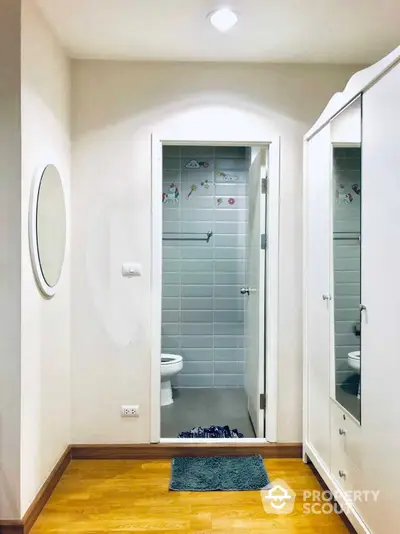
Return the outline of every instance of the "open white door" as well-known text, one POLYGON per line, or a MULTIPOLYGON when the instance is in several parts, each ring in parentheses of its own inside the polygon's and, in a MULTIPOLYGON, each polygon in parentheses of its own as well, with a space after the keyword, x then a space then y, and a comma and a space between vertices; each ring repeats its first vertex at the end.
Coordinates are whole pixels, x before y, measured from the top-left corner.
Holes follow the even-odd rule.
POLYGON ((263 183, 267 173, 267 148, 252 148, 251 163, 249 173, 248 196, 248 210, 246 264, 246 286, 242 290, 242 294, 247 301, 245 305, 245 326, 247 339, 246 362, 246 375, 245 386, 248 399, 248 411, 257 437, 264 437, 265 427, 265 326, 266 322, 265 311, 265 301, 266 252, 265 247, 266 225, 266 181, 263 183))

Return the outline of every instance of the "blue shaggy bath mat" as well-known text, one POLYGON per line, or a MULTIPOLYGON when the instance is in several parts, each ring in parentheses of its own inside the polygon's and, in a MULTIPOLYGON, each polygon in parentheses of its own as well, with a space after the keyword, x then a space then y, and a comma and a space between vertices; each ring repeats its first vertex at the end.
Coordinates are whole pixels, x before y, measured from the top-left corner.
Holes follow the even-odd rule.
POLYGON ((172 491, 239 491, 258 490, 263 488, 269 484, 269 478, 261 455, 252 455, 243 457, 181 457, 173 458, 171 469, 171 478, 169 488, 172 491))
POLYGON ((231 430, 229 426, 212 426, 208 428, 195 427, 188 431, 181 432, 178 436, 178 438, 244 438, 243 434, 236 429, 231 430))

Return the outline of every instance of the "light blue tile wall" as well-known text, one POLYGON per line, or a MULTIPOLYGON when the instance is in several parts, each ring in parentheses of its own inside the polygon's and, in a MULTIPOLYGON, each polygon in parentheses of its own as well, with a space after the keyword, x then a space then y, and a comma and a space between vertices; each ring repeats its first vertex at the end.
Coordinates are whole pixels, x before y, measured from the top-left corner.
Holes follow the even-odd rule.
POLYGON ((181 232, 183 237, 188 237, 187 232, 205 233, 212 230, 214 234, 209 243, 192 241, 163 241, 162 351, 183 355, 183 370, 176 378, 176 387, 244 387, 245 340, 244 335, 244 300, 239 291, 245 283, 245 256, 247 209, 247 185, 250 150, 240 147, 163 147, 163 191, 167 193, 172 183, 179 191, 179 202, 168 201, 163 204, 164 237, 172 237, 168 232, 181 232), (206 164, 199 169, 187 169, 186 165, 193 159, 206 164), (235 181, 226 181, 233 176, 235 181), (192 186, 197 188, 190 193, 192 186))
MULTIPOLYGON (((353 240, 334 240, 334 274, 335 314, 335 347, 336 369, 336 384, 342 384, 354 371, 348 367, 347 358, 350 351, 360 350, 360 338, 354 334, 354 327, 360 320, 359 306, 360 302, 360 254, 361 250, 359 240, 353 240)), ((360 234, 361 228, 361 193, 357 194, 353 187, 357 185, 361 190, 361 148, 334 148, 334 170, 335 199, 333 215, 333 229, 336 236, 341 232, 360 234), (348 194, 352 196, 346 198, 348 194)))

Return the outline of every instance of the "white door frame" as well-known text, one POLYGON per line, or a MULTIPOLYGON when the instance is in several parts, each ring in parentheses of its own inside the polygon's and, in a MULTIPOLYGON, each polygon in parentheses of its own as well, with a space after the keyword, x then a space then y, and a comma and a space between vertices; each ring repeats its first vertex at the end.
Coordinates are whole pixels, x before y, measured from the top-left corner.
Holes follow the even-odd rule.
MULTIPOLYGON (((151 372, 150 417, 150 443, 160 443, 161 423, 160 392, 160 371, 162 304, 162 205, 161 201, 163 177, 162 160, 162 145, 249 146, 269 146, 269 159, 267 203, 267 225, 268 231, 266 305, 267 312, 266 325, 267 350, 266 357, 266 434, 262 441, 277 442, 277 407, 278 385, 278 317, 279 249, 280 174, 280 138, 274 134, 265 139, 214 139, 211 127, 208 138, 205 134, 200 138, 185 136, 185 132, 179 133, 175 130, 159 133, 153 132, 152 137, 151 163, 152 167, 152 216, 151 220, 152 228, 151 295, 151 372)), ((247 441, 261 441, 255 438, 247 441)), ((203 438, 202 443, 208 441, 203 438)))

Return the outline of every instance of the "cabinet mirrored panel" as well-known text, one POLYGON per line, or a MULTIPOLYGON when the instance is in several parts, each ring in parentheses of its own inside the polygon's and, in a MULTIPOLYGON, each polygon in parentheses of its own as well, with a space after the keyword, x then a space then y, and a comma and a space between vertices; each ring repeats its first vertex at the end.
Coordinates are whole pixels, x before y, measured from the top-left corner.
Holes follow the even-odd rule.
POLYGON ((349 106, 332 121, 331 135, 332 145, 332 275, 333 300, 332 305, 333 346, 332 357, 334 357, 334 389, 332 393, 338 402, 359 421, 361 421, 361 337, 362 333, 361 320, 361 207, 362 189, 361 164, 361 107, 362 101, 361 96, 349 106))

